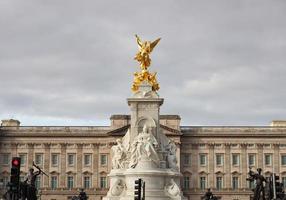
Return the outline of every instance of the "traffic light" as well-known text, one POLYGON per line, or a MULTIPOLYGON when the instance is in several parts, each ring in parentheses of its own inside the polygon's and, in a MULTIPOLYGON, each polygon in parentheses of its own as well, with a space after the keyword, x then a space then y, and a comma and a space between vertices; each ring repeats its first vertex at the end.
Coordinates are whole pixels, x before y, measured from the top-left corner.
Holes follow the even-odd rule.
POLYGON ((10 182, 12 186, 11 190, 17 191, 19 186, 20 180, 20 169, 21 161, 20 157, 13 157, 12 160, 11 165, 12 163, 11 171, 10 182))
POLYGON ((141 195, 142 183, 142 179, 139 178, 138 180, 135 180, 135 189, 134 196, 134 200, 141 200, 141 195))

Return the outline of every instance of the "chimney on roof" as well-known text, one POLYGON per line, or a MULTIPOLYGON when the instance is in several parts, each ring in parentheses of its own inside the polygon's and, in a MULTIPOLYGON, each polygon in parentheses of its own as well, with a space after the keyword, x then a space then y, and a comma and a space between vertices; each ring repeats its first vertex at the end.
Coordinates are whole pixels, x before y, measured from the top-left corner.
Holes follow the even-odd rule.
POLYGON ((271 126, 279 127, 284 126, 286 127, 286 120, 274 120, 271 122, 271 126))
POLYGON ((13 126, 18 127, 20 126, 20 121, 13 119, 5 119, 7 120, 2 120, 1 126, 11 126, 9 127, 13 126))

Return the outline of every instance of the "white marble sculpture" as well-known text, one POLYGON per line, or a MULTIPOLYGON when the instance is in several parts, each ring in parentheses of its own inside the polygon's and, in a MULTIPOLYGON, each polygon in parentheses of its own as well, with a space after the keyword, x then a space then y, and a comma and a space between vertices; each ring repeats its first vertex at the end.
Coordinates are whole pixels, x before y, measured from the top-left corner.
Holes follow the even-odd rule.
POLYGON ((180 192, 181 194, 180 188, 174 180, 173 177, 172 180, 171 178, 169 182, 165 187, 165 191, 169 197, 170 196, 173 200, 173 198, 177 198, 180 197, 180 192))
POLYGON ((126 155, 123 144, 122 143, 121 139, 118 139, 116 140, 117 144, 112 147, 113 154, 112 163, 112 168, 115 169, 120 169, 124 168, 123 162, 126 156, 126 155))
POLYGON ((111 196, 118 196, 122 195, 122 193, 126 190, 126 186, 123 180, 121 179, 117 179, 111 187, 110 192, 111 196))
POLYGON ((168 152, 167 157, 167 161, 169 169, 170 167, 173 170, 178 170, 177 162, 176 153, 177 149, 176 144, 172 141, 170 140, 167 146, 166 147, 166 151, 168 152))
POLYGON ((134 168, 137 164, 140 159, 150 160, 154 162, 158 166, 160 161, 157 151, 158 147, 158 143, 156 139, 150 131, 146 125, 144 125, 143 130, 141 133, 139 133, 137 137, 136 136, 133 143, 132 143, 130 152, 131 152, 129 167, 134 168))

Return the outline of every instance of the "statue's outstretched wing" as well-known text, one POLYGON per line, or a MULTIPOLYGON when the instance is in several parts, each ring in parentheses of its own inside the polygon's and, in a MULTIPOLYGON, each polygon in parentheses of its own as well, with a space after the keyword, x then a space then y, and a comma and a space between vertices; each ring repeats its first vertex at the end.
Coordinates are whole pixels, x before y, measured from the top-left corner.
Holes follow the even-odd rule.
POLYGON ((150 46, 151 48, 151 52, 156 45, 157 45, 161 38, 158 38, 158 39, 152 42, 150 46))
POLYGON ((136 40, 139 48, 143 47, 141 46, 143 45, 141 40, 137 34, 135 34, 136 40))

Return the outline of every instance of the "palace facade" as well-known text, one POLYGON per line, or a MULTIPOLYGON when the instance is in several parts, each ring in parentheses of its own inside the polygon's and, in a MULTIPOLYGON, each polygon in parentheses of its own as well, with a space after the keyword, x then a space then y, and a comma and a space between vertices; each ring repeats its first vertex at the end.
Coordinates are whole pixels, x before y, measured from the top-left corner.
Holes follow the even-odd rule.
MULTIPOLYGON (((49 176, 41 175, 37 180, 40 200, 56 200, 71 199, 72 196, 77 195, 80 188, 85 188, 90 200, 100 200, 107 193, 109 186, 108 175, 111 169, 111 146, 115 144, 116 139, 122 138, 130 126, 130 115, 112 115, 110 126, 84 126, 80 127, 70 126, 61 127, 47 126, 20 126, 20 122, 16 120, 3 120, 0 129, 0 179, 1 195, 5 190, 5 186, 9 180, 11 158, 17 156, 21 157, 21 178, 23 179, 32 165, 33 161, 45 171, 49 176)), ((249 168, 262 168, 264 175, 268 176, 273 172, 279 175, 282 182, 286 184, 286 121, 273 121, 271 125, 265 126, 181 126, 179 115, 160 115, 160 130, 176 143, 178 148, 177 153, 179 167, 182 174, 181 185, 185 196, 192 200, 200 200, 207 188, 211 188, 214 194, 224 200, 243 200, 249 199, 253 185, 246 181, 249 168)))

